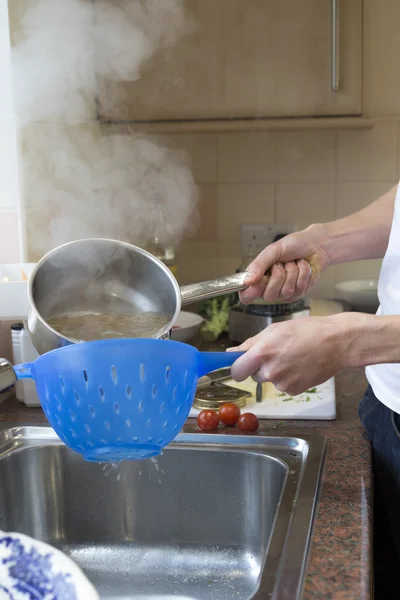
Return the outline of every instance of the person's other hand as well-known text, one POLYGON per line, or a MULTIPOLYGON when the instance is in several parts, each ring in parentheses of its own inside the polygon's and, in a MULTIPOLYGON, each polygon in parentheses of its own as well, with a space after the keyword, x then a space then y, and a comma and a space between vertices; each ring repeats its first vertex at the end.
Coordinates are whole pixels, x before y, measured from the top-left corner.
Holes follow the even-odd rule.
POLYGON ((243 304, 249 304, 258 297, 270 302, 279 301, 293 302, 308 293, 318 278, 321 272, 329 266, 329 259, 323 247, 323 242, 326 236, 325 225, 312 225, 305 230, 291 234, 266 247, 252 263, 247 267, 248 275, 246 282, 248 288, 240 293, 240 299, 243 304), (270 269, 270 275, 264 275, 270 269))
POLYGON ((243 381, 251 375, 256 382, 272 382, 278 390, 293 395, 299 394, 330 379, 338 370, 347 365, 348 350, 351 346, 352 334, 352 326, 356 313, 343 313, 329 317, 305 317, 273 324, 254 337, 249 339, 237 348, 229 348, 233 350, 246 352, 232 365, 231 372, 234 380, 243 381))

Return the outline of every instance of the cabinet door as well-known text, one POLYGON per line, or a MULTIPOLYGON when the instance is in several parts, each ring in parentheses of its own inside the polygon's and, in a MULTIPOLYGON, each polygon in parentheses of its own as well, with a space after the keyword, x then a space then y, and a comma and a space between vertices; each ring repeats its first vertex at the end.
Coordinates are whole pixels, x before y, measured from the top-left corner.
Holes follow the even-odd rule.
POLYGON ((141 78, 135 81, 101 81, 99 92, 100 117, 107 120, 137 121, 227 119, 238 119, 260 117, 302 117, 361 114, 362 16, 362 0, 337 0, 338 14, 337 56, 338 61, 339 89, 332 91, 332 0, 185 0, 185 6, 197 25, 194 32, 182 38, 173 46, 155 55, 143 71, 141 78))

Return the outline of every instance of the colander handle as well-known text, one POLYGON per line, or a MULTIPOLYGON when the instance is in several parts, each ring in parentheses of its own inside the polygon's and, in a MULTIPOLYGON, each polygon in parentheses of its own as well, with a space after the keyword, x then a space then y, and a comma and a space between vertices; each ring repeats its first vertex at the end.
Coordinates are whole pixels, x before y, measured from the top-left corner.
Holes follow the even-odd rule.
POLYGON ((33 363, 23 363, 25 364, 21 364, 14 366, 14 371, 18 380, 27 379, 34 379, 33 370, 33 363))
POLYGON ((198 375, 202 376, 215 370, 226 367, 230 367, 239 357, 244 354, 241 352, 199 352, 198 375))

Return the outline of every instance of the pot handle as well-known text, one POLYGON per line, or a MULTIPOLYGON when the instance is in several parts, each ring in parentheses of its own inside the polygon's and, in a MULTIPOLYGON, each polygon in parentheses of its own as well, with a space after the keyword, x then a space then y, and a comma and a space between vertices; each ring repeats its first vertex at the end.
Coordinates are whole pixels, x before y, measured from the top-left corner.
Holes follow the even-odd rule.
MULTIPOLYGON (((181 303, 184 305, 204 300, 218 296, 241 291, 246 289, 245 280, 248 272, 243 272, 213 280, 198 283, 184 286, 180 288, 181 292, 181 303)), ((304 259, 308 262, 310 268, 311 276, 315 279, 320 275, 321 267, 315 254, 304 259)), ((271 268, 264 273, 267 278, 271 275, 271 268)))
POLYGON ((218 296, 240 291, 246 289, 245 280, 248 273, 246 272, 242 272, 216 279, 189 285, 183 286, 180 288, 182 305, 184 305, 204 300, 218 296))

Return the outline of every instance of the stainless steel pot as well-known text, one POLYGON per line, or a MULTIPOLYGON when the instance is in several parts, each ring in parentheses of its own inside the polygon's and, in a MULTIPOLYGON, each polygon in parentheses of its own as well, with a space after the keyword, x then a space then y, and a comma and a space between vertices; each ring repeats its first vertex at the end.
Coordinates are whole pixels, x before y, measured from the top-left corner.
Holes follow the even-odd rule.
POLYGON ((150 311, 167 314, 170 318, 167 324, 153 336, 159 338, 168 337, 183 305, 244 289, 246 273, 241 273, 180 288, 175 278, 166 265, 149 253, 128 243, 108 239, 96 238, 75 241, 56 248, 42 258, 30 276, 28 287, 29 300, 31 307, 28 319, 28 329, 35 347, 40 354, 77 341, 63 336, 48 325, 48 320, 56 316, 89 312, 108 314, 112 313, 125 314, 134 312, 141 313, 150 311))

